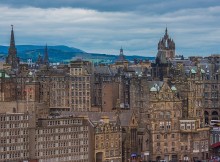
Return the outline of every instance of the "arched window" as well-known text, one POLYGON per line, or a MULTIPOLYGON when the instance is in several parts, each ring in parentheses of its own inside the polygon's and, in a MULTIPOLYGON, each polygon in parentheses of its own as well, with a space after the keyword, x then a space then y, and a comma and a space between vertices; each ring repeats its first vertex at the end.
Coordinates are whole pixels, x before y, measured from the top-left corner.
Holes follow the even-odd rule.
POLYGON ((204 113, 205 116, 209 116, 209 114, 206 110, 204 113))
POLYGON ((218 112, 217 111, 213 111, 212 114, 213 115, 218 115, 218 112))

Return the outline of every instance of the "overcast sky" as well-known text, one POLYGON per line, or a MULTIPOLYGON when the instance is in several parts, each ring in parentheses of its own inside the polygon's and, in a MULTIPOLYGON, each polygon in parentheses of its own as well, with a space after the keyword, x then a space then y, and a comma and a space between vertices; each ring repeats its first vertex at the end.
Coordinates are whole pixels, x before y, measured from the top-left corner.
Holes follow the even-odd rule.
POLYGON ((168 27, 168 32, 171 38, 173 38, 176 44, 176 53, 184 56, 195 55, 200 55, 204 56, 216 53, 220 53, 220 0, 0 0, 0 45, 8 45, 10 36, 11 24, 15 25, 14 26, 16 45, 24 44, 47 45, 66 45, 81 49, 87 52, 91 52, 113 54, 118 54, 121 46, 122 46, 126 55, 156 56, 157 51, 157 44, 159 40, 164 34, 166 26, 168 27))

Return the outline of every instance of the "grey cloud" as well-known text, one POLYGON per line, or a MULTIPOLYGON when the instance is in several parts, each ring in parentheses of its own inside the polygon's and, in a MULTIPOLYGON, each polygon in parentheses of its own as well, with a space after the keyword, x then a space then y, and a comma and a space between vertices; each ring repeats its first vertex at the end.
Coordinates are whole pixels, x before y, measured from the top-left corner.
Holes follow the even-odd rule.
POLYGON ((5 5, 13 7, 26 7, 31 6, 29 7, 48 8, 55 8, 66 7, 79 8, 90 9, 100 11, 118 11, 120 12, 125 11, 129 12, 136 11, 134 12, 155 13, 165 13, 167 12, 179 10, 185 8, 204 8, 212 6, 220 5, 220 4, 219 0, 178 0, 180 1, 172 0, 165 0, 167 1, 161 0, 115 0, 48 0, 50 1, 42 0, 1 0, 0 3, 1 5, 5 5))
POLYGON ((131 55, 131 54, 148 55, 156 55, 157 45, 159 39, 163 36, 166 25, 167 24, 170 35, 176 42, 177 50, 178 53, 186 55, 197 53, 197 52, 203 55, 213 51, 216 53, 220 52, 218 47, 220 34, 219 27, 220 8, 219 6, 203 8, 184 8, 180 10, 170 11, 163 14, 146 14, 135 12, 100 12, 96 10, 92 10, 75 8, 45 8, 25 7, 21 8, 2 6, 0 9, 1 13, 0 18, 3 23, 0 24, 0 44, 9 44, 10 24, 14 24, 15 28, 16 44, 43 44, 47 43, 51 45, 63 44, 76 47, 89 52, 113 53, 117 54, 120 47, 123 46, 125 53, 131 55))

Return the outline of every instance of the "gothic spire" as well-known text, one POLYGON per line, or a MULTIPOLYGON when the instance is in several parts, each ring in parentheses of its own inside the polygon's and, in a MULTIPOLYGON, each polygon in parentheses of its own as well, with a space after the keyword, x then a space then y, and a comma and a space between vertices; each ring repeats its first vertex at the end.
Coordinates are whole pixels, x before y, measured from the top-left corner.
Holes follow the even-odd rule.
POLYGON ((165 36, 164 36, 167 40, 168 36, 168 31, 166 26, 165 32, 165 36))
POLYGON ((14 36, 13 25, 11 25, 12 29, 11 30, 11 34, 10 45, 9 49, 17 50, 15 48, 15 41, 14 36))
POLYGON ((12 29, 11 27, 11 32, 10 45, 8 51, 8 55, 6 59, 6 63, 11 65, 12 67, 12 69, 16 69, 18 66, 19 62, 19 58, 17 56, 17 51, 15 45, 14 33, 13 29, 13 25, 11 25, 12 29))
POLYGON ((49 61, 48 52, 47 43, 45 47, 44 59, 44 63, 45 65, 49 65, 49 61))

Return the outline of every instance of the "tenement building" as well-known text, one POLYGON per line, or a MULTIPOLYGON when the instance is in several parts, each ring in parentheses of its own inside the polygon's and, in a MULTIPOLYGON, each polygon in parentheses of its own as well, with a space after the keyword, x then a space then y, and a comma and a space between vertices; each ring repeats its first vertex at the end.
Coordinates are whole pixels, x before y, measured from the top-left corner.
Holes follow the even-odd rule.
POLYGON ((30 137, 29 130, 29 121, 28 117, 29 117, 27 113, 1 113, 0 116, 0 161, 3 162, 14 162, 21 161, 25 159, 29 159, 29 148, 30 144, 29 137, 30 137))
MULTIPOLYGON (((63 161, 82 162, 88 162, 92 161, 94 152, 92 151, 94 150, 92 142, 93 142, 93 131, 91 131, 91 125, 87 119, 76 117, 78 118, 68 117, 70 118, 62 117, 58 117, 55 119, 39 119, 36 127, 33 131, 34 135, 31 136, 33 141, 29 141, 33 144, 30 147, 32 152, 30 154, 30 159, 38 159, 39 162, 46 162, 50 161, 57 162, 63 161)), ((31 133, 31 128, 30 131, 31 133)))
POLYGON ((70 92, 71 100, 70 98, 71 106, 71 110, 74 111, 90 111, 91 109, 91 78, 92 66, 91 62, 80 60, 75 60, 77 61, 72 61, 70 64, 70 72, 71 88, 70 92))
MULTIPOLYGON (((180 141, 179 120, 182 115, 182 104, 181 100, 178 95, 175 85, 169 86, 167 82, 155 82, 151 83, 150 94, 149 109, 150 113, 149 119, 151 134, 151 144, 152 150, 151 159, 156 160, 164 159, 165 161, 173 160, 177 161, 178 159, 182 159, 180 149, 181 145, 180 141)), ((187 146, 187 144, 183 146, 187 146)))
POLYGON ((46 119, 36 119, 34 114, 26 113, 6 113, 4 114, 0 114, 0 128, 1 132, 0 134, 1 138, 0 143, 0 161, 5 162, 16 162, 26 160, 34 160, 38 162, 49 162, 47 161, 56 162, 66 161, 75 162, 88 162, 93 161, 94 157, 94 146, 93 142, 94 138, 93 128, 91 124, 88 119, 81 117, 50 117, 46 119))
POLYGON ((100 121, 92 122, 94 123, 95 137, 95 162, 122 162, 122 131, 121 127, 117 121, 110 121, 108 116, 103 116, 100 121))

